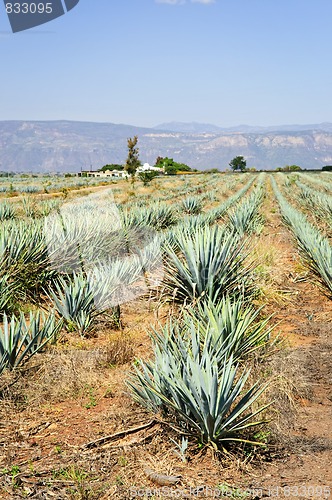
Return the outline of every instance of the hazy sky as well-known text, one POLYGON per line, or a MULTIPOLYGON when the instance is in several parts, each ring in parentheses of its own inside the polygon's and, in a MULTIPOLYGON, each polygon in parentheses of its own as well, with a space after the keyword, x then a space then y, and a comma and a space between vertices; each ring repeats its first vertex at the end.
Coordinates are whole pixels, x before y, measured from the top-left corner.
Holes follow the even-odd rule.
POLYGON ((3 3, 0 3, 0 54, 1 66, 0 89, 0 120, 15 119, 62 119, 111 122, 147 126, 169 121, 195 121, 227 126, 240 124, 261 125, 318 123, 332 120, 332 0, 81 0, 73 10, 55 21, 26 32, 11 34, 3 3))

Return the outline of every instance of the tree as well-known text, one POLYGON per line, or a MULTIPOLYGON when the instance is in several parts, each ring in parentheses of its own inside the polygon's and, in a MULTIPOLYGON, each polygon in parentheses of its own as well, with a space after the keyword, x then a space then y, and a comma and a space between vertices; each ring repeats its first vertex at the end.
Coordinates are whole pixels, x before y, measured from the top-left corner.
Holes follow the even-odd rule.
POLYGON ((242 172, 246 170, 246 161, 243 156, 235 156, 237 157, 233 158, 229 164, 231 167, 233 171, 238 170, 242 171, 242 172))
POLYGON ((206 170, 205 169, 204 174, 210 174, 221 173, 219 169, 215 168, 211 168, 211 169, 206 170))
POLYGON ((106 165, 102 167, 99 171, 103 171, 104 172, 108 170, 111 171, 116 170, 120 170, 120 171, 124 169, 124 166, 120 164, 106 164, 106 165))
POLYGON ((284 171, 288 172, 288 171, 292 172, 293 171, 300 171, 302 170, 300 166, 296 165, 287 165, 284 167, 284 171))
POLYGON ((139 148, 137 148, 138 137, 134 136, 133 138, 128 138, 127 142, 128 146, 128 155, 124 169, 132 178, 132 183, 134 180, 134 178, 137 170, 140 165, 141 167, 141 163, 139 159, 139 148))
POLYGON ((172 158, 164 157, 166 158, 159 157, 158 156, 157 161, 155 166, 164 169, 165 174, 171 175, 175 175, 179 171, 189 171, 193 170, 187 165, 182 163, 175 162, 172 158))
POLYGON ((179 169, 178 168, 175 164, 171 164, 169 165, 168 165, 164 168, 165 174, 170 175, 176 175, 179 169))
POLYGON ((147 186, 157 175, 158 177, 158 172, 154 171, 144 171, 146 172, 141 172, 138 174, 139 178, 143 183, 144 186, 147 186))
POLYGON ((332 171, 332 167, 331 165, 327 165, 323 167, 322 166, 322 171, 332 171))
POLYGON ((163 157, 159 156, 158 156, 155 162, 155 166, 160 166, 161 169, 162 165, 163 157))

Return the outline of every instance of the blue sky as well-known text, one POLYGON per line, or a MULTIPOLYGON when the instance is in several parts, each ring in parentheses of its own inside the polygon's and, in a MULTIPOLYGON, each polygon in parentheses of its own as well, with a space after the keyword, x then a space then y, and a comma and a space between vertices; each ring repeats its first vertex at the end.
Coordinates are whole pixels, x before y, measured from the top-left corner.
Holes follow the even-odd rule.
POLYGON ((22 33, 11 34, 4 7, 0 4, 0 56, 1 64, 0 93, 0 120, 21 119, 102 121, 147 126, 169 121, 195 121, 227 126, 242 124, 262 125, 319 123, 332 120, 332 67, 331 60, 332 34, 331 30, 332 0, 123 0, 82 0, 72 11, 52 22, 22 33))

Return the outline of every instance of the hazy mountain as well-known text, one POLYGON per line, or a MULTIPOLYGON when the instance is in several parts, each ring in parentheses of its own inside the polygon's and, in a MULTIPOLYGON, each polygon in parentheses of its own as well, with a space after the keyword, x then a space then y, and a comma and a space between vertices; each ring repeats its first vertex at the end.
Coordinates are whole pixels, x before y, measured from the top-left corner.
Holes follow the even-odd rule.
POLYGON ((212 124, 192 122, 169 122, 167 123, 163 123, 154 127, 155 130, 172 131, 186 133, 200 134, 203 133, 257 133, 280 132, 294 132, 312 130, 317 130, 329 132, 332 132, 332 123, 326 122, 320 124, 300 125, 290 125, 260 126, 253 126, 244 124, 232 127, 222 127, 212 124))
POLYGON ((0 121, 0 171, 33 172, 76 172, 82 169, 97 169, 108 163, 124 163, 127 155, 127 138, 138 134, 141 161, 153 164, 157 156, 167 156, 196 168, 203 169, 215 168, 224 169, 228 168, 229 161, 235 156, 242 155, 246 158, 248 167, 271 169, 288 164, 297 164, 304 168, 320 168, 327 164, 332 164, 332 124, 300 126, 303 130, 284 130, 293 126, 283 126, 281 132, 261 128, 258 132, 254 126, 241 131, 245 126, 222 130, 215 130, 213 125, 190 124, 185 132, 143 128, 133 126, 108 123, 99 123, 60 121, 0 121))
POLYGON ((220 133, 226 130, 228 130, 212 124, 199 123, 195 122, 170 122, 166 123, 163 123, 152 128, 157 130, 178 132, 191 134, 212 133, 220 133))

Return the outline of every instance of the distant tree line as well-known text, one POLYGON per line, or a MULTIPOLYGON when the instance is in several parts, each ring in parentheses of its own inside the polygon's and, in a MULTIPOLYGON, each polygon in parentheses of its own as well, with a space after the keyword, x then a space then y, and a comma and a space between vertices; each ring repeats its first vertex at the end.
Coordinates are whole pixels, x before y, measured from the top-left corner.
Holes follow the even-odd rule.
POLYGON ((276 171, 285 172, 302 171, 302 168, 300 166, 296 165, 287 165, 283 167, 279 167, 275 169, 276 171))
POLYGON ((118 164, 106 164, 106 165, 102 167, 99 171, 103 171, 104 172, 108 170, 110 171, 117 170, 122 171, 124 169, 124 165, 118 164))
POLYGON ((165 174, 170 175, 176 175, 179 171, 184 172, 188 172, 193 171, 189 166, 183 163, 179 163, 174 161, 173 158, 163 157, 158 156, 155 163, 155 167, 164 169, 165 174))
MULTIPOLYGON (((127 142, 128 148, 128 154, 127 159, 124 165, 120 164, 106 164, 98 171, 117 170, 121 171, 125 170, 134 180, 138 167, 142 165, 139 158, 139 150, 137 146, 138 141, 138 137, 134 136, 133 138, 128 138, 127 142)), ((166 175, 175 175, 180 172, 200 172, 196 169, 193 169, 184 163, 175 162, 173 158, 158 156, 154 166, 163 170, 166 175)), ((255 167, 247 168, 247 162, 243 155, 238 155, 229 162, 229 165, 233 171, 248 172, 257 172, 255 167)), ((282 172, 295 172, 304 170, 299 166, 293 164, 275 168, 275 171, 282 172)), ((156 173, 146 172, 139 176, 143 183, 148 183, 157 175, 156 173)), ((216 173, 221 172, 217 169, 213 168, 203 172, 207 173, 216 173)), ((332 171, 332 166, 327 165, 321 168, 324 171, 332 171)), ((8 174, 0 172, 0 176, 8 175, 8 174)))

